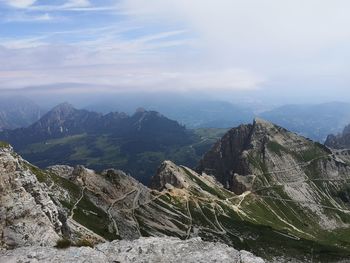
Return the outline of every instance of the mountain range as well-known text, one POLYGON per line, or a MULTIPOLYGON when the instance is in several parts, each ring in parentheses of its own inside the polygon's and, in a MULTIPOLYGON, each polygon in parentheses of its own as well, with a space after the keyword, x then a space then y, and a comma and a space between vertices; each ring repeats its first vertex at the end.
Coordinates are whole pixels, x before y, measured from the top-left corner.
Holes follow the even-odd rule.
MULTIPOLYGON (((215 129, 220 128, 226 129, 231 127, 250 123, 254 117, 260 117, 284 127, 303 136, 323 143, 329 134, 336 134, 342 131, 343 127, 350 123, 350 104, 342 102, 332 102, 317 104, 303 104, 285 105, 278 107, 272 107, 266 104, 267 111, 260 109, 257 113, 251 105, 245 105, 235 104, 224 101, 203 99, 204 98, 190 98, 174 94, 152 94, 122 94, 108 98, 96 98, 96 101, 88 101, 84 103, 78 101, 80 108, 85 109, 90 112, 94 112, 106 115, 112 112, 125 112, 129 115, 133 115, 136 108, 142 107, 151 111, 160 112, 169 118, 178 121, 181 125, 185 125, 188 129, 209 128, 215 129)), ((31 101, 22 97, 13 97, 11 98, 2 98, 0 102, 0 129, 11 129, 27 127, 40 119, 48 111, 43 109, 31 101)), ((46 104, 41 101, 41 104, 46 104)))
POLYGON ((285 105, 260 114, 258 116, 262 118, 277 124, 301 135, 320 142, 323 143, 329 134, 340 132, 346 125, 350 123, 350 103, 334 102, 330 102, 328 103, 317 104, 311 105, 312 104, 298 105, 285 105))
POLYGON ((130 116, 124 113, 113 112, 104 115, 100 113, 76 109, 68 103, 64 103, 57 106, 47 113, 39 120, 28 127, 3 131, 0 135, 0 139, 11 143, 16 150, 32 163, 41 167, 45 167, 55 164, 66 164, 73 165, 82 164, 94 169, 102 170, 108 167, 113 167, 124 170, 142 182, 147 184, 159 164, 166 159, 172 159, 190 166, 194 166, 204 152, 210 148, 217 138, 221 136, 224 131, 207 129, 194 132, 154 111, 147 111, 141 108, 130 116))
POLYGON ((217 100, 210 100, 202 98, 193 99, 173 94, 169 95, 163 94, 160 95, 156 94, 148 95, 142 94, 142 96, 129 95, 111 99, 102 99, 101 102, 92 103, 86 108, 95 111, 105 113, 116 110, 130 112, 140 106, 160 112, 184 125, 189 128, 227 128, 250 123, 254 117, 259 117, 275 123, 301 135, 323 143, 326 139, 327 135, 340 132, 344 126, 350 123, 350 103, 340 102, 331 102, 315 104, 293 104, 277 106, 266 105, 267 110, 263 108, 258 111, 250 105, 240 104, 217 100))
POLYGON ((122 94, 116 97, 102 99, 85 107, 86 109, 106 114, 107 113, 115 111, 121 111, 129 113, 133 112, 135 108, 142 106, 142 107, 159 112, 170 118, 175 120, 191 129, 200 128, 229 128, 244 123, 250 122, 254 117, 253 111, 247 107, 219 100, 211 100, 202 98, 197 94, 197 98, 193 98, 186 96, 182 96, 178 94, 166 94, 142 93, 137 95, 135 94, 130 95, 126 94, 122 94))
POLYGON ((63 238, 74 244, 92 244, 118 239, 132 239, 151 236, 171 236, 186 240, 197 237, 226 244, 240 250, 247 250, 269 262, 345 262, 350 256, 350 204, 349 193, 350 168, 341 152, 337 154, 325 146, 305 138, 264 120, 256 119, 252 124, 244 125, 229 130, 203 157, 195 170, 167 160, 161 164, 147 187, 122 171, 109 169, 99 172, 80 166, 55 165, 42 170, 21 158, 9 145, 3 143, 0 152, 0 195, 2 203, 0 221, 2 247, 13 248, 24 246, 62 244, 58 241, 63 238))
POLYGON ((30 100, 26 98, 22 97, 4 97, 0 99, 0 131, 7 129, 13 129, 21 127, 25 127, 40 119, 44 112, 39 106, 30 100))

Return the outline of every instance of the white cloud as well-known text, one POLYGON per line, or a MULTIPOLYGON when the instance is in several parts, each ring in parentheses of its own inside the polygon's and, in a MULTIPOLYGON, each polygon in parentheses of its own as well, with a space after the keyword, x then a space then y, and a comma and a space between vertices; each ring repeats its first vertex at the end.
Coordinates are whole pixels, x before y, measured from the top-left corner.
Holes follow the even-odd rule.
POLYGON ((32 14, 20 13, 16 13, 18 14, 9 15, 4 17, 4 22, 46 22, 61 19, 60 17, 50 15, 49 13, 37 14, 32 14))
MULTIPOLYGON (((113 10, 117 15, 115 20, 98 29, 90 28, 83 29, 78 27, 75 31, 53 32, 45 36, 9 39, 0 39, 0 43, 6 48, 6 52, 0 52, 0 60, 8 62, 0 66, 0 82, 4 85, 20 87, 23 83, 34 84, 47 84, 60 81, 78 83, 83 82, 116 87, 120 89, 153 89, 226 91, 231 90, 252 90, 271 85, 278 91, 288 86, 290 92, 304 92, 314 79, 330 76, 328 84, 334 79, 340 80, 344 83, 348 82, 348 69, 350 65, 350 23, 350 17, 347 13, 350 7, 349 0, 263 0, 125 0, 115 1, 116 5, 96 5, 97 1, 71 0, 59 5, 36 5, 29 7, 30 12, 41 15, 41 19, 51 19, 51 11, 63 11, 99 11, 98 16, 113 10)), ((69 13, 71 20, 75 19, 73 13, 69 13)))
POLYGON ((26 8, 31 6, 38 0, 1 0, 1 2, 3 2, 10 6, 17 8, 26 8))
POLYGON ((350 2, 346 0, 287 0, 283 1, 273 0, 210 0, 206 1, 198 0, 123 0, 122 3, 125 13, 135 17, 144 23, 152 23, 157 20, 165 24, 172 24, 176 23, 188 26, 198 38, 202 48, 206 50, 206 56, 211 63, 216 63, 230 67, 246 67, 261 71, 268 75, 280 74, 287 71, 300 69, 313 71, 315 65, 324 65, 329 63, 329 51, 336 49, 344 54, 348 54, 350 50, 350 28, 346 25, 350 24, 350 17, 347 11, 350 7, 350 2))
POLYGON ((69 0, 64 4, 63 3, 62 8, 70 8, 83 7, 87 7, 91 5, 90 1, 88 0, 69 0))
POLYGON ((68 32, 53 32, 46 36, 18 39, 0 39, 0 60, 8 62, 0 65, 0 80, 3 88, 51 84, 59 82, 82 83, 101 85, 108 85, 109 89, 126 90, 176 90, 181 91, 205 89, 216 90, 254 89, 263 82, 263 78, 252 72, 235 68, 211 69, 199 68, 188 63, 188 59, 181 59, 183 55, 160 51, 159 49, 184 47, 191 48, 192 38, 186 39, 187 30, 176 30, 144 35, 131 38, 121 37, 125 30, 134 30, 133 26, 120 23, 119 28, 115 26, 108 28, 94 29, 88 29, 81 32, 76 31, 68 32), (55 45, 50 43, 50 37, 57 35, 84 35, 88 38, 75 43, 55 45))
POLYGON ((36 5, 29 8, 30 11, 44 12, 53 11, 65 11, 86 12, 111 12, 115 13, 117 9, 117 8, 116 4, 106 5, 97 5, 88 0, 69 0, 61 4, 54 4, 36 5))

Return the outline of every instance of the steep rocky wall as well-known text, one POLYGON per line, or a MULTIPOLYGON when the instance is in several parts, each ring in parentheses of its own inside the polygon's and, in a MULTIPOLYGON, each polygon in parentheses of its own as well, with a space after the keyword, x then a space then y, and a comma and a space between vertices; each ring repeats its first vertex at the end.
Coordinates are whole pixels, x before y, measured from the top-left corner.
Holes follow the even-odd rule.
POLYGON ((24 160, 14 154, 10 146, 0 148, 0 238, 0 246, 6 248, 13 248, 17 247, 37 244, 46 245, 54 245, 61 235, 62 223, 59 219, 60 215, 59 209, 48 195, 48 190, 46 185, 40 184, 34 174, 28 169, 24 160))

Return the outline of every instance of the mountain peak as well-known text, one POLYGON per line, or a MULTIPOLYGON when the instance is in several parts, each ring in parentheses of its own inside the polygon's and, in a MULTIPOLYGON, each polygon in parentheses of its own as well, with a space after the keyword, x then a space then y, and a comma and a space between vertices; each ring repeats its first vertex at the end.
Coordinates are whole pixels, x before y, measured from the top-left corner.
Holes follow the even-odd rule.
POLYGON ((187 188, 188 186, 188 182, 187 184, 184 176, 183 173, 177 165, 170 161, 164 161, 159 167, 155 176, 152 177, 151 186, 151 188, 161 191, 165 189, 169 189, 173 187, 178 188, 187 188))
POLYGON ((9 152, 7 151, 13 152, 13 148, 12 147, 9 143, 2 141, 0 141, 0 152, 9 152))
POLYGON ((55 111, 58 112, 56 111, 65 112, 70 112, 74 110, 75 110, 74 106, 71 104, 67 102, 62 102, 64 103, 61 103, 54 107, 51 111, 55 111))
POLYGON ((239 184, 236 180, 243 181, 236 175, 245 176, 260 174, 263 178, 266 172, 266 168, 276 169, 280 161, 280 168, 282 171, 284 166, 289 166, 293 163, 297 163, 301 161, 310 161, 330 154, 328 149, 305 138, 264 120, 256 118, 252 124, 242 125, 227 132, 223 137, 202 159, 199 166, 198 171, 213 175, 224 185, 236 193, 241 193, 241 189, 236 188, 239 184), (284 161, 278 160, 283 155, 285 159, 284 161), (288 164, 284 163, 288 159, 288 164))
POLYGON ((270 122, 264 119, 257 117, 255 118, 254 119, 253 125, 257 125, 268 126, 273 126, 275 125, 270 122))
POLYGON ((142 107, 140 107, 136 109, 135 113, 142 113, 146 112, 146 109, 142 107))

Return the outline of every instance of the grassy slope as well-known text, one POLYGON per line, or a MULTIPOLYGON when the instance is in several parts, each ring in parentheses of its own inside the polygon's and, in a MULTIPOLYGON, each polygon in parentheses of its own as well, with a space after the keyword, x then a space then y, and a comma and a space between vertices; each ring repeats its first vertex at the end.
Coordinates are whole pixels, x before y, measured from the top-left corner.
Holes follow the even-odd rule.
MULTIPOLYGON (((203 177, 199 177, 191 171, 183 167, 182 169, 188 180, 201 187, 190 187, 189 191, 176 190, 166 193, 148 204, 140 205, 135 212, 141 232, 145 236, 153 235, 158 233, 186 238, 189 227, 192 234, 195 232, 204 239, 212 241, 220 241, 232 245, 238 249, 246 249, 266 258, 271 258, 275 256, 295 256, 302 260, 311 259, 327 262, 350 256, 349 230, 343 230, 332 233, 321 231, 312 225, 312 220, 302 217, 303 213, 298 206, 276 200, 261 199, 257 194, 247 195, 242 201, 242 196, 238 196, 214 184, 203 177), (158 221, 162 225, 161 220, 171 220, 173 227, 162 227, 156 228, 154 224, 158 221), (314 237, 295 231, 289 224, 308 233, 311 233, 314 237)), ((95 206, 87 194, 82 199, 78 204, 73 218, 86 227, 109 240, 119 238, 107 230, 110 223, 107 213, 95 206)), ((44 182, 49 185, 53 182, 56 186, 69 192, 70 200, 59 200, 69 212, 81 194, 81 188, 68 180, 43 171, 34 166, 27 167, 36 174, 39 181, 44 182)), ((283 191, 275 189, 274 193, 283 195, 283 191)))
MULTIPOLYGON (((330 236, 328 232, 312 229, 312 219, 305 222, 301 220, 302 211, 300 207, 277 201, 264 200, 253 194, 247 196, 240 205, 241 197, 213 185, 193 174, 189 170, 184 169, 188 179, 200 186, 201 190, 190 188, 190 192, 171 192, 165 195, 162 202, 152 203, 153 206, 160 206, 183 218, 179 221, 190 223, 187 215, 186 203, 189 199, 189 210, 192 220, 192 234, 194 230, 205 240, 225 242, 237 248, 251 251, 265 258, 271 258, 275 256, 285 256, 296 257, 302 260, 309 259, 319 260, 323 262, 330 262, 350 256, 350 238, 345 233, 340 236, 336 233, 330 236), (296 231, 290 227, 289 223, 303 230, 309 230, 315 237, 296 231), (342 239, 342 245, 338 241, 342 239)), ((142 217, 145 208, 141 208, 138 214, 143 223, 142 230, 147 236, 152 233, 142 217)), ((172 231, 159 229, 161 233, 175 235, 172 231)), ((182 238, 186 238, 186 231, 181 235, 176 235, 182 238)))
POLYGON ((45 167, 56 164, 63 164, 74 165, 81 164, 93 169, 100 170, 108 168, 116 168, 121 169, 131 174, 142 182, 147 184, 150 177, 155 173, 157 168, 162 161, 169 159, 187 166, 192 167, 196 166, 199 160, 206 151, 222 136, 226 129, 194 129, 193 142, 187 145, 170 146, 160 145, 155 146, 157 149, 148 148, 139 150, 128 146, 133 144, 133 141, 117 138, 107 134, 98 136, 83 134, 76 135, 29 145, 20 151, 23 156, 32 163, 41 167, 45 167))

